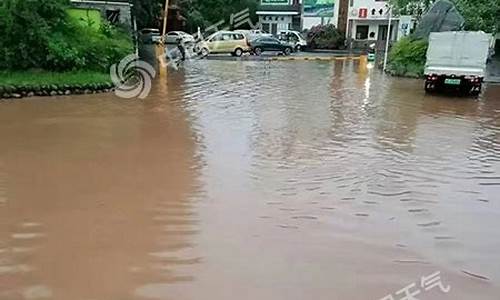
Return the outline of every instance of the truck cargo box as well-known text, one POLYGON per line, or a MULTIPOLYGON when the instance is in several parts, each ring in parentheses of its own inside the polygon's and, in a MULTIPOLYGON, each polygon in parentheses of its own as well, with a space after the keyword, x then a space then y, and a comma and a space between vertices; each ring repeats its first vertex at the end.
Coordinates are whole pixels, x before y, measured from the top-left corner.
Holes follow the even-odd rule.
POLYGON ((427 75, 444 75, 467 76, 473 76, 484 77, 486 69, 486 63, 492 36, 483 32, 475 32, 458 31, 454 32, 441 32, 431 33, 429 39, 429 47, 427 53, 427 60, 424 73, 427 75))

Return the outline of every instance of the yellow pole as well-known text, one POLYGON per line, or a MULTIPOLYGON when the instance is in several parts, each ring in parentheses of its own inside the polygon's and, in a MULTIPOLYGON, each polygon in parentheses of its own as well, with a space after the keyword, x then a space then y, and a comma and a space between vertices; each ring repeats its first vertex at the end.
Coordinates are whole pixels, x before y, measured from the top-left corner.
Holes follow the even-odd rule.
POLYGON ((163 23, 163 27, 161 39, 162 43, 161 44, 161 50, 162 55, 156 56, 159 57, 160 66, 159 71, 161 78, 165 75, 167 69, 166 66, 165 56, 162 54, 166 53, 166 49, 165 38, 167 25, 168 13, 169 0, 165 0, 165 5, 163 23))
POLYGON ((165 0, 165 4, 164 17, 163 23, 162 40, 164 36, 165 36, 166 32, 167 25, 168 13, 169 0, 165 0))

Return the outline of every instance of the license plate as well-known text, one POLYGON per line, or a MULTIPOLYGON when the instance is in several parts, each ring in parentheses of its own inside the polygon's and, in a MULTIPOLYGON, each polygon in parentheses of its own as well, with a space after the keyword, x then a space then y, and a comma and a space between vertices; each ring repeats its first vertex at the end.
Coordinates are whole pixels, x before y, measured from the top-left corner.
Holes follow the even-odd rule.
POLYGON ((460 79, 445 79, 444 83, 446 84, 453 85, 460 85, 461 81, 460 79))

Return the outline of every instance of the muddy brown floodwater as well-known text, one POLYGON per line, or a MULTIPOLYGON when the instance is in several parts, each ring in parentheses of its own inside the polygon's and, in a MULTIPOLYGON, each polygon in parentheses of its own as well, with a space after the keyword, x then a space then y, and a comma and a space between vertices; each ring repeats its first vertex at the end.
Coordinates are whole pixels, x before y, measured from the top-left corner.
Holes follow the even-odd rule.
POLYGON ((488 86, 478 99, 424 95, 421 81, 386 77, 362 62, 261 62, 197 61, 157 78, 150 96, 143 101, 119 99, 112 94, 0 101, 0 299, 115 300, 142 299, 192 300, 205 299, 284 299, 351 300, 406 299, 404 287, 418 299, 500 299, 500 86, 488 86), (436 278, 451 291, 442 293, 436 278), (438 277, 422 280, 439 271, 438 277))

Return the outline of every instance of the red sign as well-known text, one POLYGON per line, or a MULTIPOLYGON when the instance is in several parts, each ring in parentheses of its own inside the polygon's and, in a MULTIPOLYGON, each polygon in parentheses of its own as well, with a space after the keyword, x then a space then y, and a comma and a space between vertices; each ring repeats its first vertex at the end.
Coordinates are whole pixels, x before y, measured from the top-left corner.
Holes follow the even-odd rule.
POLYGON ((359 11, 359 18, 367 18, 368 13, 368 9, 366 8, 360 8, 359 11))

